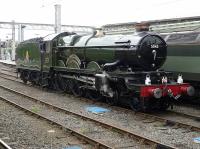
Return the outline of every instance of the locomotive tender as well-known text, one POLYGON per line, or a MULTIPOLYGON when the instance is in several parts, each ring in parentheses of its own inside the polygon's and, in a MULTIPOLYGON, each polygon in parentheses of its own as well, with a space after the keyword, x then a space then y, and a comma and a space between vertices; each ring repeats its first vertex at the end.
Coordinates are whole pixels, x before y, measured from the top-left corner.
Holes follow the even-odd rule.
POLYGON ((153 33, 147 32, 138 32, 128 35, 105 35, 101 32, 90 35, 79 35, 75 33, 68 32, 64 32, 59 34, 52 34, 42 38, 34 38, 20 43, 16 50, 16 59, 17 69, 20 74, 21 79, 26 83, 28 81, 34 84, 45 86, 55 89, 63 90, 71 93, 77 96, 87 96, 94 99, 99 100, 103 97, 110 104, 116 104, 120 102, 124 102, 129 104, 133 110, 147 111, 147 110, 156 108, 161 109, 166 109, 171 105, 171 101, 180 97, 181 96, 191 96, 195 90, 187 83, 182 83, 181 78, 179 78, 179 82, 174 81, 171 73, 158 70, 166 60, 167 50, 167 46, 165 41, 159 36, 153 33))

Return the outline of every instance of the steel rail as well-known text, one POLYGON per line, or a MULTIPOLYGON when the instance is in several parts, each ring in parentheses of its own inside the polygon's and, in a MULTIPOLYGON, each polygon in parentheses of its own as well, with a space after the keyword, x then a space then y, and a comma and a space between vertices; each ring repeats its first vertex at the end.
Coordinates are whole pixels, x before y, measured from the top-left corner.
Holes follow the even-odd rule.
POLYGON ((179 112, 171 110, 167 110, 167 112, 177 115, 184 116, 185 117, 199 121, 200 121, 200 116, 195 116, 190 114, 184 113, 179 112))
POLYGON ((13 68, 17 67, 16 66, 16 64, 12 64, 0 62, 0 64, 1 64, 8 67, 13 68))
POLYGON ((52 120, 37 113, 27 109, 24 107, 18 104, 13 102, 8 99, 4 98, 5 97, 0 96, 0 99, 11 105, 13 105, 13 106, 18 108, 24 111, 25 112, 29 113, 31 115, 41 119, 45 120, 51 124, 53 125, 57 125, 60 129, 70 132, 73 135, 82 140, 83 140, 88 143, 92 145, 96 148, 105 149, 110 149, 114 148, 110 146, 103 143, 103 142, 95 140, 87 136, 82 133, 79 133, 78 131, 68 128, 61 124, 52 120))
POLYGON ((200 127, 195 126, 188 124, 172 120, 164 118, 158 116, 145 113, 139 112, 137 112, 136 115, 140 115, 146 118, 151 118, 157 120, 161 121, 159 122, 163 122, 167 125, 171 125, 169 126, 175 125, 180 127, 187 128, 193 131, 197 131, 200 132, 200 127))
POLYGON ((7 145, 4 141, 0 139, 0 149, 13 149, 11 147, 7 145))
POLYGON ((14 70, 5 68, 1 68, 1 70, 6 72, 17 73, 16 69, 14 70))
MULTIPOLYGON (((146 144, 152 145, 154 148, 159 149, 159 148, 166 149, 174 149, 175 147, 164 144, 157 141, 151 140, 151 139, 140 135, 135 133, 130 132, 128 129, 121 128, 115 125, 111 125, 108 123, 97 120, 94 119, 74 112, 68 110, 54 105, 43 101, 33 97, 29 95, 27 95, 23 93, 9 88, 4 86, 0 85, 0 87, 4 89, 19 95, 30 99, 35 102, 40 103, 52 108, 68 114, 74 115, 83 119, 91 121, 100 125, 106 128, 108 128, 112 130, 117 131, 119 133, 124 134, 128 136, 133 138, 134 139, 139 140, 141 143, 146 144)), ((1 96, 0 98, 2 98, 1 96)), ((62 127, 64 127, 63 125, 62 127)))
POLYGON ((11 74, 5 73, 1 71, 0 70, 0 74, 5 75, 12 77, 17 78, 17 74, 16 76, 11 74))
MULTIPOLYGON (((200 132, 200 127, 190 125, 185 123, 172 120, 161 117, 154 115, 146 113, 140 112, 135 112, 131 110, 122 108, 120 107, 114 107, 120 110, 130 112, 134 112, 135 115, 144 116, 142 117, 154 119, 159 121, 162 122, 163 122, 167 125, 172 125, 170 126, 174 125, 179 126, 184 128, 188 128, 192 130, 200 132)), ((195 116, 182 113, 177 113, 177 114, 188 117, 190 118, 199 120, 200 119, 199 117, 195 117, 195 116)), ((22 82, 18 81, 8 78, 0 76, 3 78, 11 81, 15 81, 17 82, 26 85, 22 82)), ((83 100, 90 101, 92 101, 86 98, 81 98, 83 100)))

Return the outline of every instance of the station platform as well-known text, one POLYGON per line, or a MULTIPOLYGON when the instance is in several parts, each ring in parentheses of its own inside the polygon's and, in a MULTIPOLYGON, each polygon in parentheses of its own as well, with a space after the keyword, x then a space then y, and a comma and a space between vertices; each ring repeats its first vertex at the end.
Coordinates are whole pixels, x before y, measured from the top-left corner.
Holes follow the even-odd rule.
POLYGON ((7 60, 0 60, 0 63, 7 65, 13 66, 17 66, 16 65, 15 61, 7 60))

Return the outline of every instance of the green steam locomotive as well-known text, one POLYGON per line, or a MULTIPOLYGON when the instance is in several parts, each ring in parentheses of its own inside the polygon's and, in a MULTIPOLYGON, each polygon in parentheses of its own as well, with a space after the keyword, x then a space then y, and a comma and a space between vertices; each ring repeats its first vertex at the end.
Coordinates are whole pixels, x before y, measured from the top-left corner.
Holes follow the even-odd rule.
POLYGON ((162 66, 166 59, 167 51, 167 47, 166 43, 161 37, 156 34, 148 32, 138 32, 128 35, 106 35, 100 31, 96 31, 90 35, 80 35, 76 33, 66 32, 58 34, 52 34, 42 38, 35 38, 23 42, 16 48, 16 61, 18 73, 19 73, 21 78, 25 83, 28 81, 34 84, 58 90, 62 90, 75 95, 76 96, 85 96, 97 100, 105 99, 109 104, 114 105, 120 103, 128 103, 134 111, 135 110, 146 111, 152 109, 167 109, 171 104, 172 100, 177 99, 181 96, 190 96, 194 94, 194 88, 187 83, 183 83, 180 76, 178 83, 172 78, 172 74, 168 72, 157 70, 162 66))

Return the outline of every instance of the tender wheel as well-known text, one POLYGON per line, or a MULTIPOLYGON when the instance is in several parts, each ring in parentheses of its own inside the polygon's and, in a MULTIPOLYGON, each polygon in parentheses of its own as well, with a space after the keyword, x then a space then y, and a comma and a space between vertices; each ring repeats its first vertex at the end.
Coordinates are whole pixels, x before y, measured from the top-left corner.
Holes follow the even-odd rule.
POLYGON ((53 81, 53 85, 55 90, 60 91, 60 87, 59 82, 57 78, 54 78, 53 81))
MULTIPOLYGON (((57 79, 55 76, 50 76, 52 77, 48 78, 47 83, 49 89, 55 90, 59 91, 60 90, 59 87, 57 79)), ((41 75, 39 82, 39 85, 43 87, 47 86, 46 85, 45 81, 41 75)))
POLYGON ((23 82, 23 83, 27 84, 28 80, 27 77, 28 79, 28 73, 23 71, 20 73, 20 77, 23 82))

